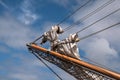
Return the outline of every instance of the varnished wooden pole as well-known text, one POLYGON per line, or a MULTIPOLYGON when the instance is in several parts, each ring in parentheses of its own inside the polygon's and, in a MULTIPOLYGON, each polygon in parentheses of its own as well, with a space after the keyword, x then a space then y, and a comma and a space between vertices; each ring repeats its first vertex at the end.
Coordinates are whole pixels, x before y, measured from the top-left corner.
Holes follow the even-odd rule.
MULTIPOLYGON (((49 51, 49 54, 56 56, 62 59, 65 59, 69 61, 73 62, 77 64, 85 67, 98 72, 102 74, 106 75, 112 78, 114 78, 118 80, 120 80, 120 74, 114 72, 100 67, 90 64, 81 60, 79 60, 66 56, 59 53, 53 51, 49 51)), ((33 48, 41 51, 45 53, 48 53, 48 50, 39 46, 35 44, 30 44, 27 46, 29 46, 33 48)))

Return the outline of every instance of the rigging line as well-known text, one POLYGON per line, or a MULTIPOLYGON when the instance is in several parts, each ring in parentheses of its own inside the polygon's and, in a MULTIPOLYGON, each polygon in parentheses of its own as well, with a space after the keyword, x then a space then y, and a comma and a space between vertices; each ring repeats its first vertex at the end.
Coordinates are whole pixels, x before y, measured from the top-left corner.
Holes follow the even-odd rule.
POLYGON ((41 59, 38 55, 33 52, 31 53, 36 56, 48 69, 56 75, 59 79, 60 80, 62 80, 62 78, 50 67, 41 59))
POLYGON ((81 38, 81 40, 83 40, 92 36, 104 31, 111 28, 116 26, 120 24, 120 22, 117 23, 112 25, 108 27, 98 31, 90 34, 86 36, 81 38))
MULTIPOLYGON (((79 23, 77 22, 81 20, 82 21, 83 21, 91 16, 101 10, 108 5, 115 1, 116 0, 110 0, 104 4, 92 12, 85 16, 76 22, 79 23)), ((72 28, 72 26, 73 28, 76 23, 71 24, 73 25, 67 27, 67 28, 64 29, 64 31, 66 31, 72 28)), ((32 42, 33 43, 34 43, 38 40, 44 36, 41 36, 39 37, 32 42)))
POLYGON ((31 42, 34 43, 43 37, 43 35, 40 36, 33 41, 31 42))
POLYGON ((81 24, 78 22, 82 21, 81 22, 85 20, 98 12, 107 6, 115 1, 116 0, 110 0, 104 4, 93 11, 80 19, 76 22, 69 26, 64 29, 64 31, 67 31, 74 27, 75 27, 75 25, 79 24, 77 23, 81 24))
POLYGON ((106 68, 112 71, 114 70, 102 64, 98 63, 97 62, 90 59, 84 56, 80 56, 92 62, 91 65, 92 63, 101 67, 106 68))
MULTIPOLYGON (((87 2, 78 8, 73 12, 69 15, 65 17, 62 21, 61 21, 56 25, 59 25, 64 22, 64 21, 70 17, 79 10, 89 3, 91 0, 88 0, 87 2)), ((43 37, 43 35, 35 39, 32 43, 34 43, 39 40, 39 39, 43 37)))
POLYGON ((87 2, 78 8, 73 12, 64 18, 62 18, 64 19, 60 21, 57 25, 60 25, 61 24, 69 18, 79 10, 88 4, 91 0, 88 0, 87 2))
POLYGON ((78 33, 79 33, 85 30, 98 22, 102 20, 115 13, 120 10, 120 8, 116 10, 102 18, 98 20, 87 26, 77 32, 78 33))
MULTIPOLYGON (((106 30, 110 28, 115 27, 115 26, 120 24, 120 22, 117 23, 106 28, 93 33, 91 33, 91 34, 81 38, 79 39, 82 40, 94 35, 106 30)), ((115 11, 109 14, 110 15, 120 10, 120 8, 115 11)), ((65 42, 67 43, 61 43, 63 44, 72 43, 74 42, 65 42)), ((75 33, 78 34, 79 34, 81 30, 77 32, 75 33)), ((105 16, 106 17, 109 15, 105 16)), ((100 20, 101 20, 101 19, 100 18, 100 20)), ((88 27, 88 26, 87 25, 87 27, 88 27)), ((85 28, 86 28, 86 27, 85 26, 85 28)))

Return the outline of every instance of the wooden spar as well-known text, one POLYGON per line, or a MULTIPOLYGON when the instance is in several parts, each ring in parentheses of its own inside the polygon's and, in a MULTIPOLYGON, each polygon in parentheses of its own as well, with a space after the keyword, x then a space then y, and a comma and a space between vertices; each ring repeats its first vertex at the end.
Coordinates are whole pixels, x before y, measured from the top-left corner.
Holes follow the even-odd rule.
POLYGON ((48 50, 39 46, 35 44, 29 44, 31 45, 27 45, 30 46, 32 48, 39 50, 45 53, 48 53, 49 52, 49 54, 59 57, 59 58, 68 60, 77 64, 85 67, 98 72, 108 76, 112 78, 114 78, 118 80, 120 80, 120 74, 114 72, 100 67, 90 64, 81 60, 79 60, 66 56, 56 52, 52 51, 48 51, 48 50))

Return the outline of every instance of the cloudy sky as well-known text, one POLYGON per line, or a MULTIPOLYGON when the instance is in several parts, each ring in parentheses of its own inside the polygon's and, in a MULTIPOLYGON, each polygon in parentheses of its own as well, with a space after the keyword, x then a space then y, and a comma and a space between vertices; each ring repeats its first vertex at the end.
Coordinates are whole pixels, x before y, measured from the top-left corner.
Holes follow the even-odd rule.
MULTIPOLYGON (((26 43, 33 41, 36 37, 40 36, 43 32, 48 30, 52 27, 51 26, 56 24, 62 20, 65 16, 71 13, 77 8, 89 0, 0 0, 0 64, 0 79, 3 80, 58 80, 58 78, 38 60, 31 54, 27 51, 26 43)), ((120 25, 117 25, 117 26, 101 33, 91 37, 84 40, 81 40, 78 45, 79 46, 81 58, 89 62, 93 62, 97 63, 102 66, 110 69, 119 73, 120 73, 120 35, 119 37, 120 31, 120 25), (85 59, 88 58, 89 60, 85 59)), ((120 8, 120 0, 110 0, 113 2, 107 6, 103 9, 101 10, 97 13, 91 16, 85 20, 80 22, 80 24, 75 26, 75 27, 61 35, 60 36, 62 39, 66 37, 71 33, 74 33, 88 25, 89 25, 116 10, 120 8)), ((81 9, 65 22, 60 27, 65 28, 69 26, 74 22, 75 22, 102 5, 108 1, 111 1, 109 0, 91 0, 86 6, 81 9)), ((89 34, 102 29, 118 22, 120 22, 120 11, 117 11, 117 12, 113 14, 99 22, 93 25, 90 28, 78 34, 80 38, 85 36, 89 34)), ((75 80, 75 78, 74 78, 60 69, 53 65, 49 63, 48 63, 51 67, 55 69, 55 73, 56 71, 63 79, 64 80, 75 80)))

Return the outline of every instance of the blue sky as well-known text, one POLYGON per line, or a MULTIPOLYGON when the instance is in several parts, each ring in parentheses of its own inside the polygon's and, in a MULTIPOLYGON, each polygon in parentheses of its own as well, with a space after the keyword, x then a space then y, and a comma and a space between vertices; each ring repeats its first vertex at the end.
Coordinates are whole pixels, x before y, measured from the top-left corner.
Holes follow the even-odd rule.
MULTIPOLYGON (((53 74, 38 60, 33 55, 28 52, 26 45, 26 43, 33 41, 36 37, 40 36, 43 32, 48 30, 52 27, 51 26, 56 24, 61 20, 65 17, 64 16, 70 13, 74 10, 79 6, 83 4, 89 0, 0 0, 0 64, 0 79, 3 80, 53 80, 57 80, 57 77, 53 74)), ((107 67, 111 68, 111 69, 120 73, 120 35, 119 37, 120 31, 120 27, 116 27, 111 29, 87 39, 79 42, 78 46, 79 46, 81 58, 84 60, 83 56, 88 58, 98 63, 106 66, 107 67)), ((94 15, 82 22, 80 23, 83 25, 78 25, 73 28, 69 31, 64 34, 60 35, 62 39, 66 37, 71 33, 73 33, 86 26, 101 18, 119 8, 120 8, 120 0, 115 0, 115 1, 94 15)), ((68 20, 62 24, 61 25, 62 29, 68 27, 71 23, 76 21, 86 15, 90 12, 94 10, 109 0, 91 0, 91 2, 75 14, 68 20)), ((120 22, 120 11, 119 11, 114 14, 103 20, 98 23, 97 23, 87 30, 78 35, 81 37, 106 27, 115 23, 120 22)), ((52 67, 53 67, 58 74, 64 79, 62 80, 76 80, 73 77, 61 70, 55 66, 49 63, 48 64, 52 67)))

